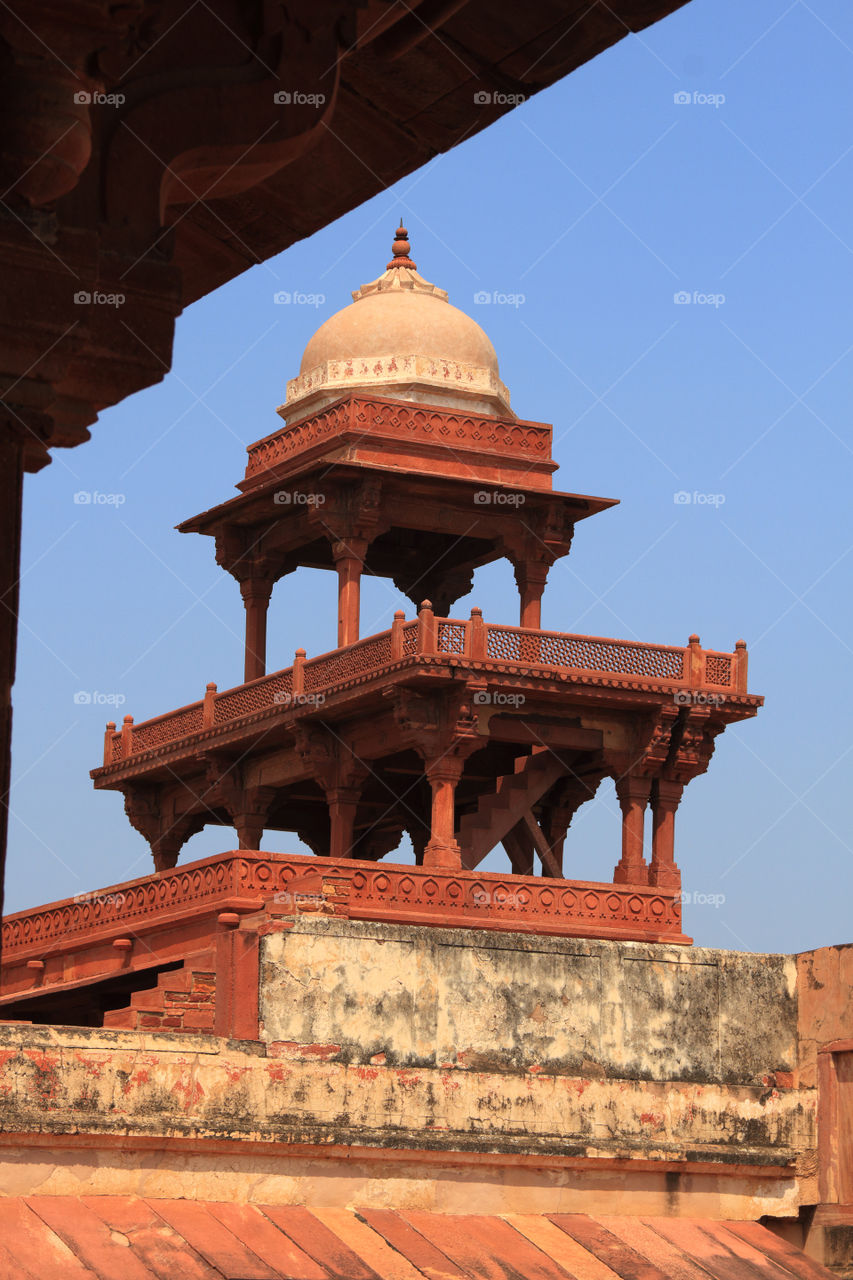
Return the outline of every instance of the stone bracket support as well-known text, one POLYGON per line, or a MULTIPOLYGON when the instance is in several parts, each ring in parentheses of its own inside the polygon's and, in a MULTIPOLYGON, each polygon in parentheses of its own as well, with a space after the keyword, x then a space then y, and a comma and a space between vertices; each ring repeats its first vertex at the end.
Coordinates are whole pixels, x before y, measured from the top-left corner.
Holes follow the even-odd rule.
POLYGON ((350 858, 354 856, 355 822, 363 785, 370 772, 369 765, 358 757, 349 743, 324 725, 300 726, 296 730, 296 747, 312 775, 324 790, 329 811, 330 831, 329 856, 335 858, 350 858))
POLYGON ((155 785, 139 784, 129 784, 124 787, 125 811, 130 823, 146 840, 150 846, 156 870, 163 871, 174 867, 184 844, 204 826, 204 814, 177 814, 173 806, 164 800, 161 788, 155 785))

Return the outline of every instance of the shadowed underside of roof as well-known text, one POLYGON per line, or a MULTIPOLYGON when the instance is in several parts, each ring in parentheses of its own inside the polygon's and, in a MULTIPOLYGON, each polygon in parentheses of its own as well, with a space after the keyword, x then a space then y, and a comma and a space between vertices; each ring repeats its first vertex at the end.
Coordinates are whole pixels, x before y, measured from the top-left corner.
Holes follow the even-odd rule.
POLYGON ((831 1273, 759 1224, 682 1218, 591 1217, 583 1214, 476 1216, 366 1209, 348 1210, 112 1197, 38 1197, 0 1199, 0 1280, 83 1280, 87 1277, 128 1280, 398 1280, 617 1280, 829 1280, 831 1273))

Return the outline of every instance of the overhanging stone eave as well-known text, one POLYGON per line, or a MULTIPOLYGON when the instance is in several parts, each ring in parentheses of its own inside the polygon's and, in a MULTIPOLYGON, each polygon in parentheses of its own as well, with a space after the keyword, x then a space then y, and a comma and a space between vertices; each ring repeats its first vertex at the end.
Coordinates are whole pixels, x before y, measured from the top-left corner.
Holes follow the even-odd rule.
MULTIPOLYGON (((312 459, 303 473, 295 472, 286 476, 273 475, 232 498, 182 521, 174 527, 181 533, 214 534, 218 525, 232 523, 251 524, 257 503, 267 501, 285 480, 294 480, 320 469, 325 476, 339 475, 357 479, 373 474, 392 480, 405 481, 407 473, 398 467, 343 459, 334 461, 331 467, 316 459, 312 459)), ((546 489, 488 481, 489 488, 522 494, 532 502, 556 500, 566 505, 575 523, 621 504, 619 499, 577 493, 550 488, 546 489)), ((474 477, 446 476, 432 477, 453 491, 470 494, 487 483, 474 477)), ((560 464, 554 463, 551 470, 557 470, 560 464)))

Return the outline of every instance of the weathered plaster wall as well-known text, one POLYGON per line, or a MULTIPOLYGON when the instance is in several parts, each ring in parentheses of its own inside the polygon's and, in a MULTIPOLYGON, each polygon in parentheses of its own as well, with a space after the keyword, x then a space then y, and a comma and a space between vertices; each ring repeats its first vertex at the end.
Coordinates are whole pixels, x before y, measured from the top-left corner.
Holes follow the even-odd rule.
POLYGON ((262 942, 261 1017, 266 1041, 336 1047, 326 1055, 340 1061, 369 1065, 378 1054, 397 1067, 449 1067, 498 1072, 545 1072, 588 1078, 750 1085, 792 1085, 797 1064, 796 962, 794 958, 639 943, 604 942, 368 923, 301 916, 291 930, 267 936, 262 942))
POLYGON ((289 1048, 285 1056, 267 1057, 260 1046, 210 1037, 83 1029, 0 1026, 0 1194, 122 1194, 320 1204, 426 1208, 446 1212, 590 1211, 746 1217, 796 1212, 797 1186, 794 1168, 749 1167, 750 1151, 737 1144, 734 1128, 718 1142, 717 1119, 728 1108, 735 1126, 759 1117, 778 1137, 796 1130, 803 1119, 795 1092, 760 1105, 751 1090, 620 1082, 451 1070, 348 1066, 289 1048))
POLYGON ((227 1041, 210 1036, 0 1025, 0 1193, 187 1195, 287 1203, 414 1205, 447 1211, 518 1212, 524 1202, 534 1211, 674 1213, 747 1218, 794 1215, 816 1171, 816 1089, 798 1080, 798 1006, 795 958, 649 945, 373 924, 306 915, 270 927, 261 944, 262 1042, 227 1041))

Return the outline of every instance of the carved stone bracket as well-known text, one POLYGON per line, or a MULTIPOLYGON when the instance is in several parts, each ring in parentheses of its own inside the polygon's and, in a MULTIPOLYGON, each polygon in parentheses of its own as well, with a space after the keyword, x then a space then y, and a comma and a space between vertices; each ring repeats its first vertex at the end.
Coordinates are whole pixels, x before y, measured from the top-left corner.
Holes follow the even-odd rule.
POLYGON ((428 599, 432 602, 435 614, 440 617, 449 617, 454 602, 471 592, 473 585, 473 569, 465 566, 442 569, 440 562, 425 572, 420 557, 409 555, 408 562, 393 577, 394 586, 418 609, 423 600, 428 599))
POLYGON ((418 694, 411 690, 397 688, 387 691, 393 704, 395 718, 405 740, 421 756, 432 792, 430 838, 424 847, 423 862, 424 866, 461 867, 461 850, 455 836, 455 790, 468 756, 484 745, 478 731, 477 711, 472 701, 476 686, 472 684, 428 694, 418 694))
POLYGON ((329 809, 330 831, 329 857, 354 857, 355 822, 363 784, 370 772, 369 765, 355 754, 351 745, 323 725, 297 725, 295 743, 298 752, 314 778, 323 788, 329 809))
POLYGON ((272 787, 245 784, 240 763, 224 753, 210 753, 204 757, 206 786, 202 801, 209 808, 224 808, 233 822, 237 835, 240 848, 255 850, 259 849, 266 821, 276 798, 276 789, 272 787))
POLYGON ((161 788, 155 785, 129 784, 124 788, 125 811, 130 823, 150 844, 156 871, 165 871, 175 866, 182 847, 190 838, 201 830, 204 824, 204 815, 199 813, 177 815, 171 805, 164 801, 161 788))
POLYGON ((582 805, 593 798, 606 772, 603 766, 597 769, 589 769, 581 774, 573 773, 559 782, 549 793, 544 804, 540 824, 549 847, 551 858, 543 861, 542 875, 562 876, 565 839, 574 816, 582 805))

